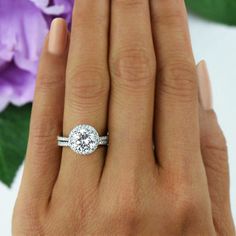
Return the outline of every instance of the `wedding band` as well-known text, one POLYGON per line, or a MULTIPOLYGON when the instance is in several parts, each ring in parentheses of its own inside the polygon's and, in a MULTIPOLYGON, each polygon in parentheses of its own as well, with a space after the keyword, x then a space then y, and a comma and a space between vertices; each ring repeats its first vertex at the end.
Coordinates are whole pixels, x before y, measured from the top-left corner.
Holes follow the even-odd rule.
POLYGON ((97 147, 101 145, 108 145, 108 135, 106 136, 101 136, 101 138, 95 128, 89 125, 82 124, 77 126, 70 132, 69 137, 63 137, 57 136, 58 146, 63 147, 69 147, 76 153, 82 155, 89 155, 96 151, 97 147))

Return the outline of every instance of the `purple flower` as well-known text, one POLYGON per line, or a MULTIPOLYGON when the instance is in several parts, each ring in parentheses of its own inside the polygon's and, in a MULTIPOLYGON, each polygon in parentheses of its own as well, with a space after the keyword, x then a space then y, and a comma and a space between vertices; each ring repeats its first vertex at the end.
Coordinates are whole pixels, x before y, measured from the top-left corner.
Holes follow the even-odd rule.
POLYGON ((38 62, 44 39, 48 31, 51 20, 56 16, 64 16, 70 24, 73 0, 4 0, 0 2, 0 112, 10 103, 20 106, 33 100, 34 87, 38 62))

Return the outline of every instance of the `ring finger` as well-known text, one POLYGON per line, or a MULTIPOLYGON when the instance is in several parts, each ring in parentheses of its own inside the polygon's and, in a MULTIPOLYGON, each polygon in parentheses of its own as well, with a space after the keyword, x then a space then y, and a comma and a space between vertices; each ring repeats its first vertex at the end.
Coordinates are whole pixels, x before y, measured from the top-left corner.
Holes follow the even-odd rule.
MULTIPOLYGON (((64 121, 64 136, 68 136, 71 130, 76 126, 80 124, 88 124, 96 128, 100 135, 104 135, 106 132, 107 106, 109 85, 109 79, 107 65, 107 55, 109 14, 109 0, 96 1, 92 0, 76 0, 73 13, 73 18, 70 49, 69 54, 67 70, 64 121)), ((64 148, 63 152, 60 172, 58 180, 60 188, 63 192, 67 191, 70 196, 72 189, 79 189, 82 191, 83 187, 87 188, 88 186, 93 189, 98 183, 103 165, 105 153, 104 148, 100 148, 90 155, 84 158, 74 152, 69 148, 64 148)))

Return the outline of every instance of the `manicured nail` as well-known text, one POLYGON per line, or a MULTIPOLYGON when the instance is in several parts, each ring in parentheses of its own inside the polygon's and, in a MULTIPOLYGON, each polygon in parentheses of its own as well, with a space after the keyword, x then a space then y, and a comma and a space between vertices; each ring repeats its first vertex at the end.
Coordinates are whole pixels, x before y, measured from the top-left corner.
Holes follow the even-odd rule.
POLYGON ((49 53, 57 55, 60 55, 64 53, 66 48, 67 43, 67 39, 68 35, 67 26, 65 20, 61 18, 57 18, 52 21, 50 30, 49 35, 48 49, 49 53))
POLYGON ((206 62, 203 59, 197 66, 197 70, 199 81, 199 87, 200 101, 202 106, 204 110, 212 110, 213 108, 213 104, 212 91, 211 84, 208 71, 206 62))

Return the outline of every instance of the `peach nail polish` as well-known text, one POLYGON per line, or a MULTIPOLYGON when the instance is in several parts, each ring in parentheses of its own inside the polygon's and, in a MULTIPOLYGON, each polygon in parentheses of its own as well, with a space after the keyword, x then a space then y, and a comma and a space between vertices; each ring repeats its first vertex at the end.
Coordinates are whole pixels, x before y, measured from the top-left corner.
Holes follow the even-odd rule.
POLYGON ((208 71, 206 62, 203 59, 197 66, 197 70, 199 82, 199 89, 200 101, 202 106, 204 110, 211 110, 213 109, 213 105, 212 92, 211 84, 208 71))
POLYGON ((67 43, 67 39, 68 35, 67 26, 65 20, 61 18, 57 18, 52 21, 50 30, 49 35, 48 49, 49 53, 56 55, 60 55, 63 54, 66 48, 67 43))

